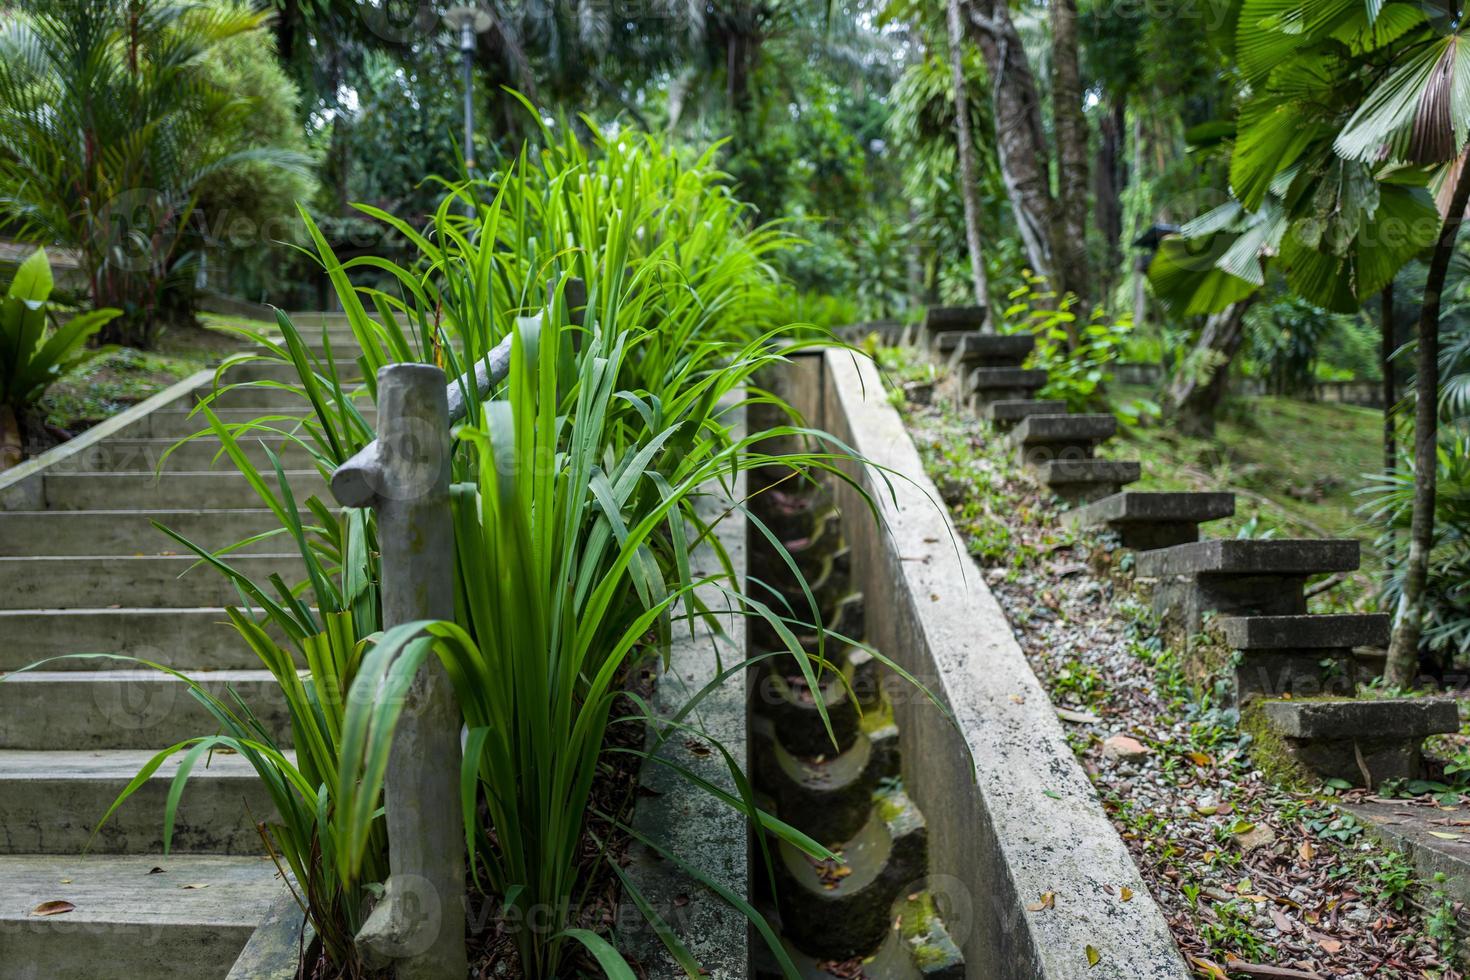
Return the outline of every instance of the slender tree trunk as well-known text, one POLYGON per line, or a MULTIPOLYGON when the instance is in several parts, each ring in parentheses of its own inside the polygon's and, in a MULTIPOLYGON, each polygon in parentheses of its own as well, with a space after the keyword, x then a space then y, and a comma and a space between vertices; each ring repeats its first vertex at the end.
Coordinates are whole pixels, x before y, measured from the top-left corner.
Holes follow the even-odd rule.
POLYGON ((1426 278, 1418 328, 1418 349, 1416 358, 1414 452, 1415 485, 1409 544, 1402 594, 1388 653, 1384 679, 1392 686, 1410 686, 1418 675, 1418 656, 1430 555, 1434 532, 1438 436, 1438 390, 1439 324, 1442 293, 1448 267, 1470 195, 1470 165, 1462 165, 1426 278))
POLYGON ((988 282, 984 259, 978 180, 968 103, 968 89, 964 66, 964 23, 959 0, 948 0, 947 17, 949 55, 954 93, 956 141, 967 241, 976 304, 986 308, 983 331, 993 332, 989 313, 988 282))
POLYGON ((1055 204, 1051 194, 1048 150, 1041 119, 1041 103, 1034 75, 1021 40, 1010 16, 1006 0, 968 0, 966 13, 971 34, 981 51, 991 77, 997 156, 1020 235, 1033 271, 1047 278, 1058 291, 1067 288, 1053 259, 1055 204))
POLYGON ((1088 130, 1083 108, 1078 49, 1076 0, 1050 0, 1048 7, 1052 32, 1052 97, 1058 160, 1058 197, 1056 213, 1054 261, 1063 270, 1061 276, 1069 290, 1076 294, 1085 310, 1092 298, 1087 242, 1088 190, 1088 130))
POLYGON ((1227 390, 1231 364, 1241 344, 1244 334, 1244 316, 1255 297, 1250 297, 1208 317, 1195 346, 1196 356, 1208 356, 1217 363, 1212 372, 1202 378, 1187 370, 1181 371, 1169 389, 1166 398, 1166 415, 1174 419, 1181 432, 1188 436, 1207 437, 1214 435, 1217 412, 1227 390))
POLYGON ((1104 242, 1105 250, 1099 296, 1106 301, 1119 276, 1123 260, 1122 241, 1122 212, 1121 191, 1125 184, 1125 169, 1123 135, 1126 124, 1124 103, 1120 98, 1099 121, 1099 140, 1093 177, 1093 190, 1096 227, 1104 242))
POLYGON ((285 0, 280 11, 276 15, 275 31, 276 35, 278 60, 285 66, 289 66, 294 55, 298 14, 298 0, 285 0))
POLYGON ((1381 294, 1381 357, 1382 395, 1384 407, 1383 449, 1384 453, 1384 472, 1389 473, 1396 467, 1397 455, 1395 425, 1393 411, 1396 401, 1395 381, 1391 359, 1395 345, 1394 287, 1392 280, 1384 288, 1381 294))

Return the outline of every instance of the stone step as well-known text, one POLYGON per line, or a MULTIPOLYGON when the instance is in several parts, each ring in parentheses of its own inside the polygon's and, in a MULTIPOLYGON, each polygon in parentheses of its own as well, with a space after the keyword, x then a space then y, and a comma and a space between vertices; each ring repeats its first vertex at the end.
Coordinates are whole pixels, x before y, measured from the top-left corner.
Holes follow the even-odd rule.
MULTIPOLYGON (((161 854, 163 849, 163 815, 171 781, 182 758, 176 755, 164 763, 93 837, 99 822, 123 789, 155 754, 152 750, 62 751, 0 750, 0 854, 77 854, 90 847, 90 854, 161 854)), ((176 853, 261 854, 265 850, 254 822, 275 819, 274 803, 249 762, 239 755, 217 754, 210 760, 201 759, 193 771, 179 805, 172 847, 176 853)))
POLYGON ((1155 613, 1189 638, 1199 633, 1207 613, 1214 612, 1224 616, 1296 616, 1308 613, 1304 588, 1310 575, 1355 570, 1359 563, 1359 541, 1347 539, 1218 539, 1195 542, 1137 554, 1135 576, 1153 580, 1152 602, 1155 613))
POLYGON ((1009 399, 990 402, 984 406, 983 417, 1002 427, 1013 425, 1031 415, 1064 413, 1067 409, 1066 402, 1059 400, 1009 399))
POLYGON ((967 975, 963 955, 951 936, 930 891, 919 891, 900 896, 890 911, 889 919, 896 925, 889 930, 882 945, 870 961, 864 961, 864 975, 892 980, 965 980, 967 975))
POLYGON ((980 330, 984 325, 986 318, 986 307, 977 305, 965 306, 931 306, 926 309, 923 322, 923 330, 932 337, 947 332, 967 332, 980 330))
POLYGON ((251 409, 260 412, 288 412, 295 415, 304 415, 312 412, 312 406, 303 392, 277 386, 252 383, 236 385, 227 382, 218 386, 207 384, 195 389, 191 394, 191 399, 196 403, 208 400, 213 410, 251 409))
POLYGON ((1211 539, 1150 552, 1137 556, 1137 575, 1148 577, 1213 575, 1269 575, 1300 576, 1332 572, 1356 570, 1359 566, 1360 544, 1356 539, 1211 539))
POLYGON ((872 797, 883 781, 898 775, 898 732, 889 718, 866 724, 846 750, 837 753, 828 746, 827 753, 802 757, 784 746, 771 719, 757 715, 751 722, 752 745, 758 784, 775 802, 778 814, 788 823, 824 842, 847 839, 868 820, 872 797))
MULTIPOLYGON (((187 548, 154 526, 155 521, 204 547, 220 549, 279 526, 274 513, 261 507, 223 510, 92 510, 0 511, 0 557, 129 555, 134 556, 187 554, 187 548)), ((295 548, 289 536, 275 536, 242 549, 241 554, 278 553, 295 548)), ((309 526, 316 522, 315 516, 304 512, 303 519, 309 526)))
POLYGON ((1093 458, 1095 446, 1111 437, 1116 432, 1117 422, 1111 414, 1055 414, 1051 415, 1030 415, 1020 421, 1010 432, 1009 441, 1016 450, 1018 459, 1023 465, 1035 466, 1054 461, 1075 461, 1093 458))
MULTIPOLYGON (((27 671, 0 678, 0 749, 63 750, 152 749, 219 731, 218 723, 192 694, 189 685, 177 678, 153 669, 117 669, 102 671, 27 671)), ((280 745, 290 745, 289 713, 279 686, 268 670, 191 672, 191 677, 207 692, 234 707, 236 695, 249 705, 258 720, 280 745)))
POLYGON ((1034 348, 1035 340, 1032 335, 985 335, 973 333, 943 333, 936 338, 936 350, 954 365, 964 368, 1020 368, 1034 348))
MULTIPOLYGON (((93 472, 136 473, 154 474, 162 463, 163 472, 237 472, 229 456, 222 455, 219 441, 211 435, 181 443, 175 438, 116 438, 104 440, 58 462, 48 469, 48 473, 93 472)), ((264 447, 268 446, 280 459, 286 469, 310 469, 315 465, 310 452, 298 443, 278 437, 266 436, 262 439, 246 434, 240 441, 241 448, 254 465, 268 472, 271 464, 264 447)))
POLYGON ((1351 649, 1362 646, 1386 646, 1390 640, 1391 616, 1384 614, 1323 614, 1317 615, 1228 617, 1220 620, 1218 624, 1227 643, 1234 649, 1247 650, 1351 649))
POLYGON ((1337 778, 1375 789, 1387 780, 1420 778, 1423 774, 1422 740, 1430 735, 1458 733, 1460 725, 1458 706, 1453 700, 1429 698, 1399 698, 1387 699, 1266 700, 1261 706, 1263 721, 1282 740, 1290 757, 1305 769, 1324 778, 1337 778))
MULTIPOLYGON (((235 588, 220 572, 208 567, 195 567, 196 556, 85 556, 0 558, 0 610, 51 610, 81 608, 137 607, 180 608, 234 605, 241 603, 235 588)), ((300 554, 234 556, 228 563, 264 587, 270 575, 278 572, 291 585, 304 576, 300 554)))
POLYGON ((1038 479, 1063 500, 1074 503, 1086 503, 1115 494, 1126 484, 1137 481, 1142 473, 1139 462, 1089 458, 1078 460, 1055 460, 1039 464, 1035 468, 1038 479))
MULTIPOLYGON (((291 363, 271 359, 241 362, 230 367, 225 374, 225 383, 230 383, 259 380, 270 380, 294 384, 299 383, 299 374, 291 363)), ((354 386, 361 382, 361 370, 355 362, 344 362, 339 357, 336 362, 338 379, 345 387, 350 385, 354 386)), ((326 365, 319 365, 324 373, 326 365)))
POLYGON ((967 379, 968 390, 979 400, 985 403, 1001 400, 1030 399, 1033 393, 1046 385, 1049 379, 1046 371, 1013 367, 978 367, 969 372, 967 379))
POLYGON ((256 927, 287 888, 270 858, 174 854, 167 857, 89 854, 84 856, 14 855, 0 858, 0 980, 34 980, 102 976, 174 980, 217 980, 224 977, 256 927), (43 917, 32 914, 39 905, 64 900, 76 907, 68 913, 43 917))
MULTIPOLYGON (((202 412, 195 412, 192 408, 161 408, 123 430, 126 436, 132 438, 144 437, 180 439, 210 429, 209 423, 202 412)), ((264 409, 246 409, 224 408, 215 413, 224 424, 231 425, 258 421, 281 432, 293 432, 308 414, 299 408, 283 414, 264 409)), ((360 412, 369 424, 374 424, 376 412, 367 401, 360 412)), ((261 438, 272 438, 269 432, 261 432, 261 438)))
POLYGON ((1063 522, 1074 527, 1106 526, 1119 534, 1125 547, 1141 551, 1151 550, 1198 541, 1198 524, 1234 515, 1235 494, 1215 492, 1167 492, 1125 491, 1094 502, 1063 515, 1063 522))
MULTIPOLYGON (((44 491, 48 509, 73 511, 126 509, 130 507, 154 510, 206 506, 223 509, 250 509, 262 505, 261 498, 244 476, 232 468, 200 472, 168 472, 163 474, 124 472, 66 472, 45 474, 44 491)), ((298 503, 313 495, 330 504, 334 501, 321 474, 313 469, 286 471, 298 503)))
POLYGON ((781 896, 782 930, 798 948, 812 955, 841 961, 877 950, 892 924, 888 916, 895 900, 927 871, 927 829, 922 815, 901 789, 891 788, 874 795, 870 816, 858 832, 839 847, 847 875, 834 875, 830 866, 825 870, 787 842, 780 842, 775 863, 777 893, 781 896))
MULTIPOLYGON (((181 608, 26 609, 0 611, 0 671, 13 671, 42 660, 77 653, 104 653, 144 659, 184 670, 226 670, 259 668, 260 661, 233 628, 223 607, 181 608)), ((88 658, 53 661, 46 669, 95 671, 133 668, 128 661, 88 658)))

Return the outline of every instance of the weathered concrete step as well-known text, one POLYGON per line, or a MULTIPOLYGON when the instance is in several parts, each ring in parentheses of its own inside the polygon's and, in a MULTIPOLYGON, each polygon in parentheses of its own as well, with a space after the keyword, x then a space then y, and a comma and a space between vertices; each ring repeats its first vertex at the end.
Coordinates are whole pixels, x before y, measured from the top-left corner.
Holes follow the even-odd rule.
MULTIPOLYGON (((136 556, 185 554, 184 546, 153 526, 156 521, 204 547, 219 549, 279 526, 273 512, 260 507, 223 510, 186 509, 109 511, 94 510, 0 511, 0 557, 132 555, 136 556)), ((240 554, 279 553, 295 546, 289 537, 276 536, 243 549, 240 554)), ((316 521, 314 514, 302 514, 308 526, 316 521)))
POLYGON ((877 953, 864 963, 864 975, 892 980, 966 980, 965 962, 937 908, 933 895, 926 890, 901 896, 894 904, 889 917, 894 926, 889 931, 877 953))
POLYGON ((1142 551, 1198 541, 1198 524, 1234 515, 1235 494, 1215 492, 1163 492, 1125 491, 1099 500, 1063 515, 1064 523, 1076 527, 1106 526, 1119 534, 1125 547, 1142 551))
POLYGON ((213 410, 251 409, 260 412, 287 412, 298 415, 308 414, 313 410, 310 402, 302 392, 272 385, 244 384, 236 386, 227 383, 220 386, 204 385, 191 392, 191 399, 196 403, 208 400, 213 410))
POLYGON ((1359 567, 1360 545, 1356 539, 1213 539, 1144 553, 1137 556, 1137 575, 1148 577, 1213 575, 1302 575, 1355 570, 1359 567))
MULTIPOLYGON (((91 842, 91 853, 160 854, 163 848, 163 817, 169 786, 181 760, 178 755, 165 762, 92 838, 94 830, 117 796, 155 754, 147 750, 69 751, 0 750, 0 852, 8 854, 78 854, 91 842)), ((238 755, 216 754, 206 767, 202 758, 192 773, 180 803, 172 846, 178 853, 257 854, 265 852, 254 821, 275 819, 274 804, 248 761, 238 755)))
POLYGON ((1288 754, 1304 768, 1325 778, 1338 778, 1374 789, 1387 780, 1416 778, 1423 775, 1422 740, 1431 735, 1459 732, 1459 708, 1453 700, 1426 698, 1398 698, 1394 699, 1334 699, 1265 701, 1261 706, 1264 722, 1284 743, 1288 754))
MULTIPOLYGON (((270 380, 294 384, 299 383, 299 374, 291 363, 270 359, 268 360, 245 361, 233 365, 226 370, 224 377, 225 383, 261 380, 270 380)), ((337 377, 344 387, 353 386, 361 382, 361 370, 355 362, 342 360, 339 355, 336 360, 337 377)), ((318 366, 325 374, 326 364, 318 366)), ((334 356, 338 353, 334 347, 334 356)))
POLYGON ((948 332, 961 332, 978 331, 983 327, 986 317, 986 307, 977 305, 965 306, 931 306, 926 309, 922 328, 932 336, 948 332))
MULTIPOLYGON (((28 671, 0 678, 0 749, 65 750, 154 749, 218 731, 218 723, 192 694, 186 682, 150 668, 99 671, 28 671)), ((277 682, 267 670, 189 672, 201 688, 233 707, 238 694, 280 745, 290 745, 289 714, 277 682)))
MULTIPOLYGON (((235 631, 222 607, 198 607, 183 609, 151 608, 50 609, 0 610, 0 671, 12 671, 46 659, 76 653, 104 653, 145 659, 185 670, 257 669, 261 663, 235 631)), ((95 671, 131 668, 132 664, 125 661, 91 658, 53 661, 46 669, 95 671)))
POLYGON ((986 335, 974 333, 946 333, 938 335, 936 346, 939 353, 949 358, 952 363, 967 368, 1019 368, 1034 349, 1034 337, 1027 335, 986 335))
POLYGON ((1018 399, 1007 399, 990 402, 984 406, 983 416, 999 426, 1012 425, 1031 415, 1062 413, 1066 411, 1066 402, 1058 400, 1018 399))
POLYGON ((1136 461, 1127 461, 1086 458, 1077 460, 1054 460, 1040 463, 1035 468, 1038 479, 1062 499, 1075 503, 1089 502, 1117 493, 1123 485, 1139 480, 1142 466, 1136 461))
MULTIPOLYGON (((58 510, 120 510, 132 507, 154 510, 205 506, 223 509, 239 509, 260 506, 262 501, 245 477, 233 468, 201 472, 166 472, 162 474, 123 472, 71 472, 49 473, 45 476, 44 491, 48 508, 58 510)), ((331 501, 326 482, 315 469, 286 471, 298 502, 313 494, 327 503, 331 501)))
MULTIPOLYGON (((212 434, 183 443, 174 438, 120 438, 104 440, 50 467, 48 473, 86 472, 157 473, 162 463, 162 472, 235 472, 234 462, 222 453, 219 441, 212 434)), ((315 465, 309 451, 298 443, 278 437, 257 438, 247 434, 241 441, 241 448, 255 465, 266 471, 270 469, 270 461, 264 447, 268 446, 288 469, 308 469, 315 465)))
POLYGON ((1237 701, 1242 705, 1257 698, 1342 696, 1355 697, 1358 685, 1375 677, 1355 655, 1355 647, 1388 643, 1391 619, 1385 615, 1285 615, 1232 617, 1222 618, 1216 624, 1223 639, 1231 648, 1241 651, 1234 670, 1237 701))
POLYGON ((842 866, 820 866, 783 840, 775 863, 777 888, 781 901, 783 931, 802 951, 840 961, 877 950, 890 926, 889 912, 899 893, 925 873, 927 860, 927 829, 922 815, 900 788, 874 794, 870 818, 855 835, 840 846, 842 866))
MULTIPOLYGON (((0 558, 0 609, 72 609, 122 607, 186 608, 204 606, 238 605, 240 601, 234 587, 222 574, 209 567, 192 568, 198 558, 183 556, 85 556, 0 558)), ((290 585, 303 575, 299 554, 245 555, 230 559, 230 564, 262 586, 272 573, 280 573, 290 585)))
POLYGON ((225 976, 249 937, 287 887, 269 858, 173 854, 169 857, 89 854, 85 856, 17 855, 0 859, 0 980, 64 980, 102 975, 160 980, 216 980, 225 976), (65 914, 41 917, 32 913, 39 905, 64 900, 76 907, 65 914))
POLYGON ((1094 443, 1111 437, 1117 430, 1117 420, 1112 414, 1032 414, 1021 420, 1008 436, 1013 445, 1026 446, 1046 444, 1061 444, 1094 443))
MULTIPOLYGON (((182 407, 159 409, 123 430, 127 437, 180 438, 210 429, 210 425, 203 413, 182 407)), ((230 425, 265 420, 261 423, 281 431, 294 431, 299 421, 307 417, 307 412, 298 408, 285 413, 262 409, 224 408, 215 413, 222 422, 230 425)), ((367 401, 361 411, 368 424, 373 424, 376 412, 367 401)), ((263 437, 270 438, 269 433, 262 433, 263 437)))
POLYGON ((776 803, 777 812, 783 820, 822 841, 844 840, 856 833, 869 818, 873 795, 884 780, 898 775, 898 731, 890 721, 865 727, 845 751, 824 754, 806 757, 795 755, 782 742, 769 718, 756 716, 752 721, 751 734, 759 785, 776 803))
MULTIPOLYGON (((1049 380, 1047 372, 1043 370, 1008 367, 979 367, 971 371, 968 376, 968 387, 977 395, 998 392, 1032 392, 1045 386, 1049 380)), ((990 400, 1012 399, 1010 394, 998 395, 990 396, 990 400)))
POLYGON ((1291 649, 1323 649, 1328 648, 1348 650, 1361 646, 1384 646, 1390 639, 1391 617, 1385 614, 1332 614, 1328 615, 1265 616, 1223 617, 1218 624, 1226 641, 1232 648, 1242 650, 1291 649))

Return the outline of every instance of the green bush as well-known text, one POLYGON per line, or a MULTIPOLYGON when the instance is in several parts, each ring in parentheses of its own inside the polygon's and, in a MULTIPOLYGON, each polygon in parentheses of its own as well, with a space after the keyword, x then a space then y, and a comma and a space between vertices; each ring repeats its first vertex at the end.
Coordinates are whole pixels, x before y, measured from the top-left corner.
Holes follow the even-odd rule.
POLYGON ((86 341, 120 313, 114 309, 101 309, 80 314, 48 329, 48 303, 54 282, 46 252, 39 249, 20 265, 0 305, 0 470, 20 461, 25 435, 22 429, 28 411, 44 394, 49 386, 67 373, 104 353, 105 349, 86 349, 86 341))

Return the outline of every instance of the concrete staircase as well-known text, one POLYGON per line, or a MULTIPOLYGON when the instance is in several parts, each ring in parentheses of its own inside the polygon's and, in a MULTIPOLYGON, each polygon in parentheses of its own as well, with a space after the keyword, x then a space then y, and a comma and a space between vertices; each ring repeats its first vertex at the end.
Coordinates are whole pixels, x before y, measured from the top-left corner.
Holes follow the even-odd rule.
MULTIPOLYGON (((1009 438, 1021 461, 1063 500, 1078 505, 1062 518, 1073 527, 1103 527, 1117 534, 1123 546, 1137 552, 1134 575, 1151 593, 1155 611, 1187 649, 1209 647, 1196 641, 1208 624, 1233 657, 1236 701, 1279 740, 1296 763, 1318 774, 1375 787, 1386 780, 1422 775, 1421 743, 1426 736, 1458 731, 1458 713, 1454 701, 1419 698, 1358 699, 1359 684, 1380 673, 1381 664, 1363 650, 1388 643, 1389 619, 1381 615, 1310 615, 1306 582, 1314 576, 1358 569, 1360 544, 1354 540, 1200 540, 1199 525, 1234 514, 1234 494, 1211 492, 1139 492, 1120 489, 1141 476, 1138 462, 1096 459, 1095 448, 1117 431, 1111 415, 1066 414, 1057 403, 1036 400, 1033 394, 1046 384, 1046 373, 1024 369, 1030 338, 980 335, 977 320, 941 310, 930 317, 948 328, 932 335, 934 357, 948 361, 952 378, 965 378, 959 394, 1009 438)), ((1201 664, 1201 673, 1221 665, 1201 664)))
MULTIPOLYGON (((818 691, 810 689, 787 656, 763 661, 751 690, 750 723, 754 786, 771 813, 834 850, 841 860, 819 862, 772 834, 767 840, 773 856, 774 894, 763 891, 756 898, 779 924, 785 947, 803 976, 830 976, 819 964, 834 961, 862 961, 865 977, 946 979, 966 976, 965 963, 929 893, 929 837, 924 815, 904 791, 901 778, 899 738, 878 661, 866 650, 829 641, 822 652, 844 676, 827 675, 818 691), (828 714, 833 734, 829 735, 817 709, 819 697, 828 714)), ((770 490, 756 498, 763 522, 781 539, 806 580, 831 633, 861 639, 865 629, 864 597, 851 588, 851 554, 843 538, 840 517, 825 489, 807 487, 796 491, 770 490)), ((770 585, 799 616, 811 616, 804 591, 772 547, 752 537, 751 576, 770 585)), ((784 649, 780 636, 762 620, 751 621, 751 653, 784 649)), ((780 976, 773 963, 758 961, 753 974, 758 977, 780 976)), ((819 651, 816 635, 801 638, 810 653, 819 651)))
MULTIPOLYGON (((94 838, 94 830, 111 803, 157 750, 216 729, 204 710, 177 679, 119 660, 63 660, 0 681, 0 980, 117 976, 198 980, 225 977, 245 943, 285 888, 255 826, 273 815, 273 805, 249 765, 238 756, 220 754, 196 768, 182 798, 170 856, 162 854, 164 804, 178 758, 164 765, 94 838), (52 901, 71 903, 71 911, 43 916, 35 910, 52 901)), ((188 417, 194 403, 210 390, 207 382, 109 427, 107 435, 52 454, 61 457, 9 494, 0 489, 0 509, 0 672, 11 672, 45 658, 74 653, 111 653, 157 661, 184 671, 218 694, 233 690, 283 739, 288 733, 286 713, 272 678, 225 623, 224 606, 240 602, 232 587, 153 526, 155 520, 210 548, 274 527, 274 520, 226 458, 216 463, 217 441, 197 440, 156 466, 176 439, 207 427, 202 416, 188 417)), ((305 415, 306 403, 285 390, 225 392, 216 406, 226 420, 305 415)), ((256 543, 231 561, 252 575, 297 578, 302 563, 287 541, 256 543)), ((298 501, 313 493, 327 500, 324 484, 305 452, 287 448, 283 454, 298 501)), ((232 368, 224 383, 259 378, 292 379, 283 365, 250 364, 232 368)), ((326 326, 336 351, 352 350, 344 321, 328 316, 312 326, 326 326)))

